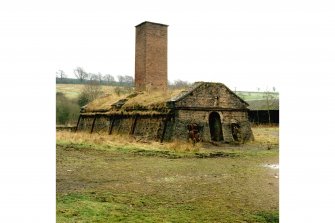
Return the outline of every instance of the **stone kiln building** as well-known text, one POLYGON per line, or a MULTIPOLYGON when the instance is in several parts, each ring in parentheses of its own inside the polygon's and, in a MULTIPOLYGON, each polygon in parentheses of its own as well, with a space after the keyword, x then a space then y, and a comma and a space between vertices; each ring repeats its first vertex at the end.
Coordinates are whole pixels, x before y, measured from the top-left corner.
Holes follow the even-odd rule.
POLYGON ((77 131, 104 132, 108 134, 128 134, 153 140, 165 141, 178 140, 187 140, 191 138, 193 141, 244 142, 253 138, 253 136, 248 118, 248 104, 222 83, 196 82, 187 90, 167 91, 167 25, 145 22, 136 26, 135 92, 123 98, 116 98, 112 96, 106 96, 98 99, 83 107, 77 125, 77 131))

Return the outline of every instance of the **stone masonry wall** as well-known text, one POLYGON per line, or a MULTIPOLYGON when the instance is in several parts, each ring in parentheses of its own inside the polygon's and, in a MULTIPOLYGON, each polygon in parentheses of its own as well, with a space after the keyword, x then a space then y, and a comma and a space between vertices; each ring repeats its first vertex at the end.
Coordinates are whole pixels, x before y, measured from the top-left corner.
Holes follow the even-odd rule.
MULTIPOLYGON (((188 134, 187 125, 192 123, 196 123, 202 127, 200 134, 203 141, 211 141, 210 129, 209 124, 209 116, 211 112, 216 112, 216 111, 203 111, 183 110, 179 110, 176 114, 176 120, 174 124, 172 129, 173 133, 173 139, 178 139, 184 141, 188 140, 188 134)), ((234 141, 232 134, 232 128, 231 124, 236 123, 240 125, 241 139, 243 142, 248 140, 253 139, 251 128, 248 119, 247 112, 227 111, 217 111, 217 112, 220 116, 222 126, 223 138, 225 142, 230 142, 234 141)))
POLYGON ((246 108, 245 104, 244 104, 233 94, 225 87, 219 84, 207 84, 205 83, 196 89, 190 94, 181 100, 176 103, 176 107, 207 107, 220 108, 241 109, 246 108))
MULTIPOLYGON (((241 142, 252 140, 253 136, 248 118, 247 112, 241 111, 205 111, 183 110, 177 110, 174 117, 167 122, 166 129, 164 136, 164 141, 176 140, 187 141, 188 139, 188 132, 187 125, 194 123, 198 124, 201 127, 200 132, 201 139, 204 141, 211 141, 211 137, 209 123, 209 116, 211 112, 216 112, 219 114, 222 127, 223 138, 225 142, 232 142, 234 141, 232 133, 232 123, 238 124, 240 127, 240 134, 241 142)), ((155 117, 141 117, 139 116, 136 121, 133 135, 156 141, 160 140, 163 133, 165 119, 161 117, 153 118, 155 117)), ((115 119, 112 130, 112 134, 131 134, 131 129, 134 123, 134 117, 124 117, 115 119)), ((93 131, 94 132, 104 133, 108 134, 110 127, 110 121, 109 117, 96 117, 95 125, 93 131)), ((80 122, 78 128, 79 131, 86 131, 90 133, 94 117, 83 117, 80 122)))
MULTIPOLYGON (((142 137, 147 139, 154 140, 160 140, 163 130, 163 118, 157 117, 158 118, 150 117, 141 117, 139 116, 136 121, 134 130, 133 135, 142 137)), ((134 123, 135 117, 117 117, 114 121, 111 134, 124 134, 126 135, 131 133, 131 129, 134 123)), ((104 133, 108 134, 111 126, 110 118, 106 116, 100 116, 102 117, 97 117, 94 126, 93 133, 104 133)), ((82 117, 78 126, 78 131, 90 132, 93 124, 94 117, 82 117)), ((169 134, 167 131, 165 139, 168 140, 169 138, 169 134)), ((172 124, 168 123, 167 127, 172 124)))
POLYGON ((147 139, 150 139, 155 140, 159 139, 159 132, 162 127, 162 119, 160 118, 154 118, 144 117, 146 118, 139 117, 136 123, 136 127, 134 133, 134 135, 138 136, 142 136, 147 139))

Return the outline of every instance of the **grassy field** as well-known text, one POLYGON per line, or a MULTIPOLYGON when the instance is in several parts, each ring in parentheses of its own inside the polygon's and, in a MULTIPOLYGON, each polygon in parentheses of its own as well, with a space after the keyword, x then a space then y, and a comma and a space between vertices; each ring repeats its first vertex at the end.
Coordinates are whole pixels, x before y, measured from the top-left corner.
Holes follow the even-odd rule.
MULTIPOLYGON (((257 100, 264 99, 266 98, 266 94, 263 92, 255 92, 241 91, 237 91, 236 94, 240 97, 247 101, 250 100, 257 100)), ((277 92, 269 92, 269 96, 270 96, 274 99, 279 99, 279 93, 277 92)))
MULTIPOLYGON (((73 99, 78 97, 84 86, 83 84, 56 84, 56 92, 60 92, 65 94, 68 98, 73 99)), ((111 94, 114 93, 115 86, 108 86, 102 85, 102 91, 107 94, 111 94)))
POLYGON ((257 127, 253 129, 256 141, 240 146, 225 145, 221 147, 217 147, 210 144, 198 144, 194 147, 185 143, 169 143, 161 144, 157 142, 138 143, 138 139, 125 137, 83 133, 57 132, 57 222, 279 222, 279 187, 278 182, 279 170, 268 168, 267 164, 278 164, 279 160, 278 139, 279 131, 278 127, 257 127))

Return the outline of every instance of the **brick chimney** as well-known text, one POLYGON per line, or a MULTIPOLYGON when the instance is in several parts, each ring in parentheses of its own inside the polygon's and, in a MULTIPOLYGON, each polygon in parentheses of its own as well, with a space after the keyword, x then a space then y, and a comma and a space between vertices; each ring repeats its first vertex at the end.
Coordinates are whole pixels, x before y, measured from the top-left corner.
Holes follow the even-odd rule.
POLYGON ((136 91, 146 91, 157 90, 166 91, 168 82, 167 77, 167 31, 168 25, 150 22, 146 21, 136 26, 136 41, 135 64, 135 87, 136 91))

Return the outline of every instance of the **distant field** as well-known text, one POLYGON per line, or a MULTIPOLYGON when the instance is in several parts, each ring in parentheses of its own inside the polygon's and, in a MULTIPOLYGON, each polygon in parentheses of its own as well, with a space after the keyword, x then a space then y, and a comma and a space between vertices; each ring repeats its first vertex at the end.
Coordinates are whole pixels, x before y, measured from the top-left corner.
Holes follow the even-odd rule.
MULTIPOLYGON (((84 85, 78 84, 57 84, 56 87, 57 92, 61 92, 65 94, 68 98, 74 98, 78 97, 84 85)), ((264 99, 264 92, 255 92, 241 91, 237 91, 236 94, 243 98, 245 100, 251 100, 264 99)), ((109 94, 114 92, 115 87, 113 86, 102 86, 102 89, 104 92, 109 94)), ((278 99, 279 97, 279 93, 277 92, 271 92, 270 94, 274 99, 278 99)))
MULTIPOLYGON (((81 91, 84 86, 83 84, 56 84, 56 92, 61 92, 65 94, 65 96, 72 99, 78 97, 81 91)), ((109 94, 114 92, 114 86, 108 86, 102 85, 102 91, 109 94)))
POLYGON ((222 147, 218 147, 208 144, 199 144, 194 147, 190 144, 181 144, 170 143, 162 144, 155 142, 139 143, 133 138, 123 138, 119 136, 64 132, 57 132, 57 203, 56 207, 57 222, 209 222, 279 222, 279 170, 270 166, 279 162, 278 137, 279 129, 275 127, 257 127, 253 129, 256 141, 240 146, 226 145, 222 147))
MULTIPOLYGON (((242 98, 247 101, 250 100, 256 100, 265 99, 266 94, 263 92, 257 92, 241 91, 237 91, 236 94, 242 98)), ((274 99, 278 99, 279 97, 279 93, 277 92, 270 92, 269 95, 274 99)))

